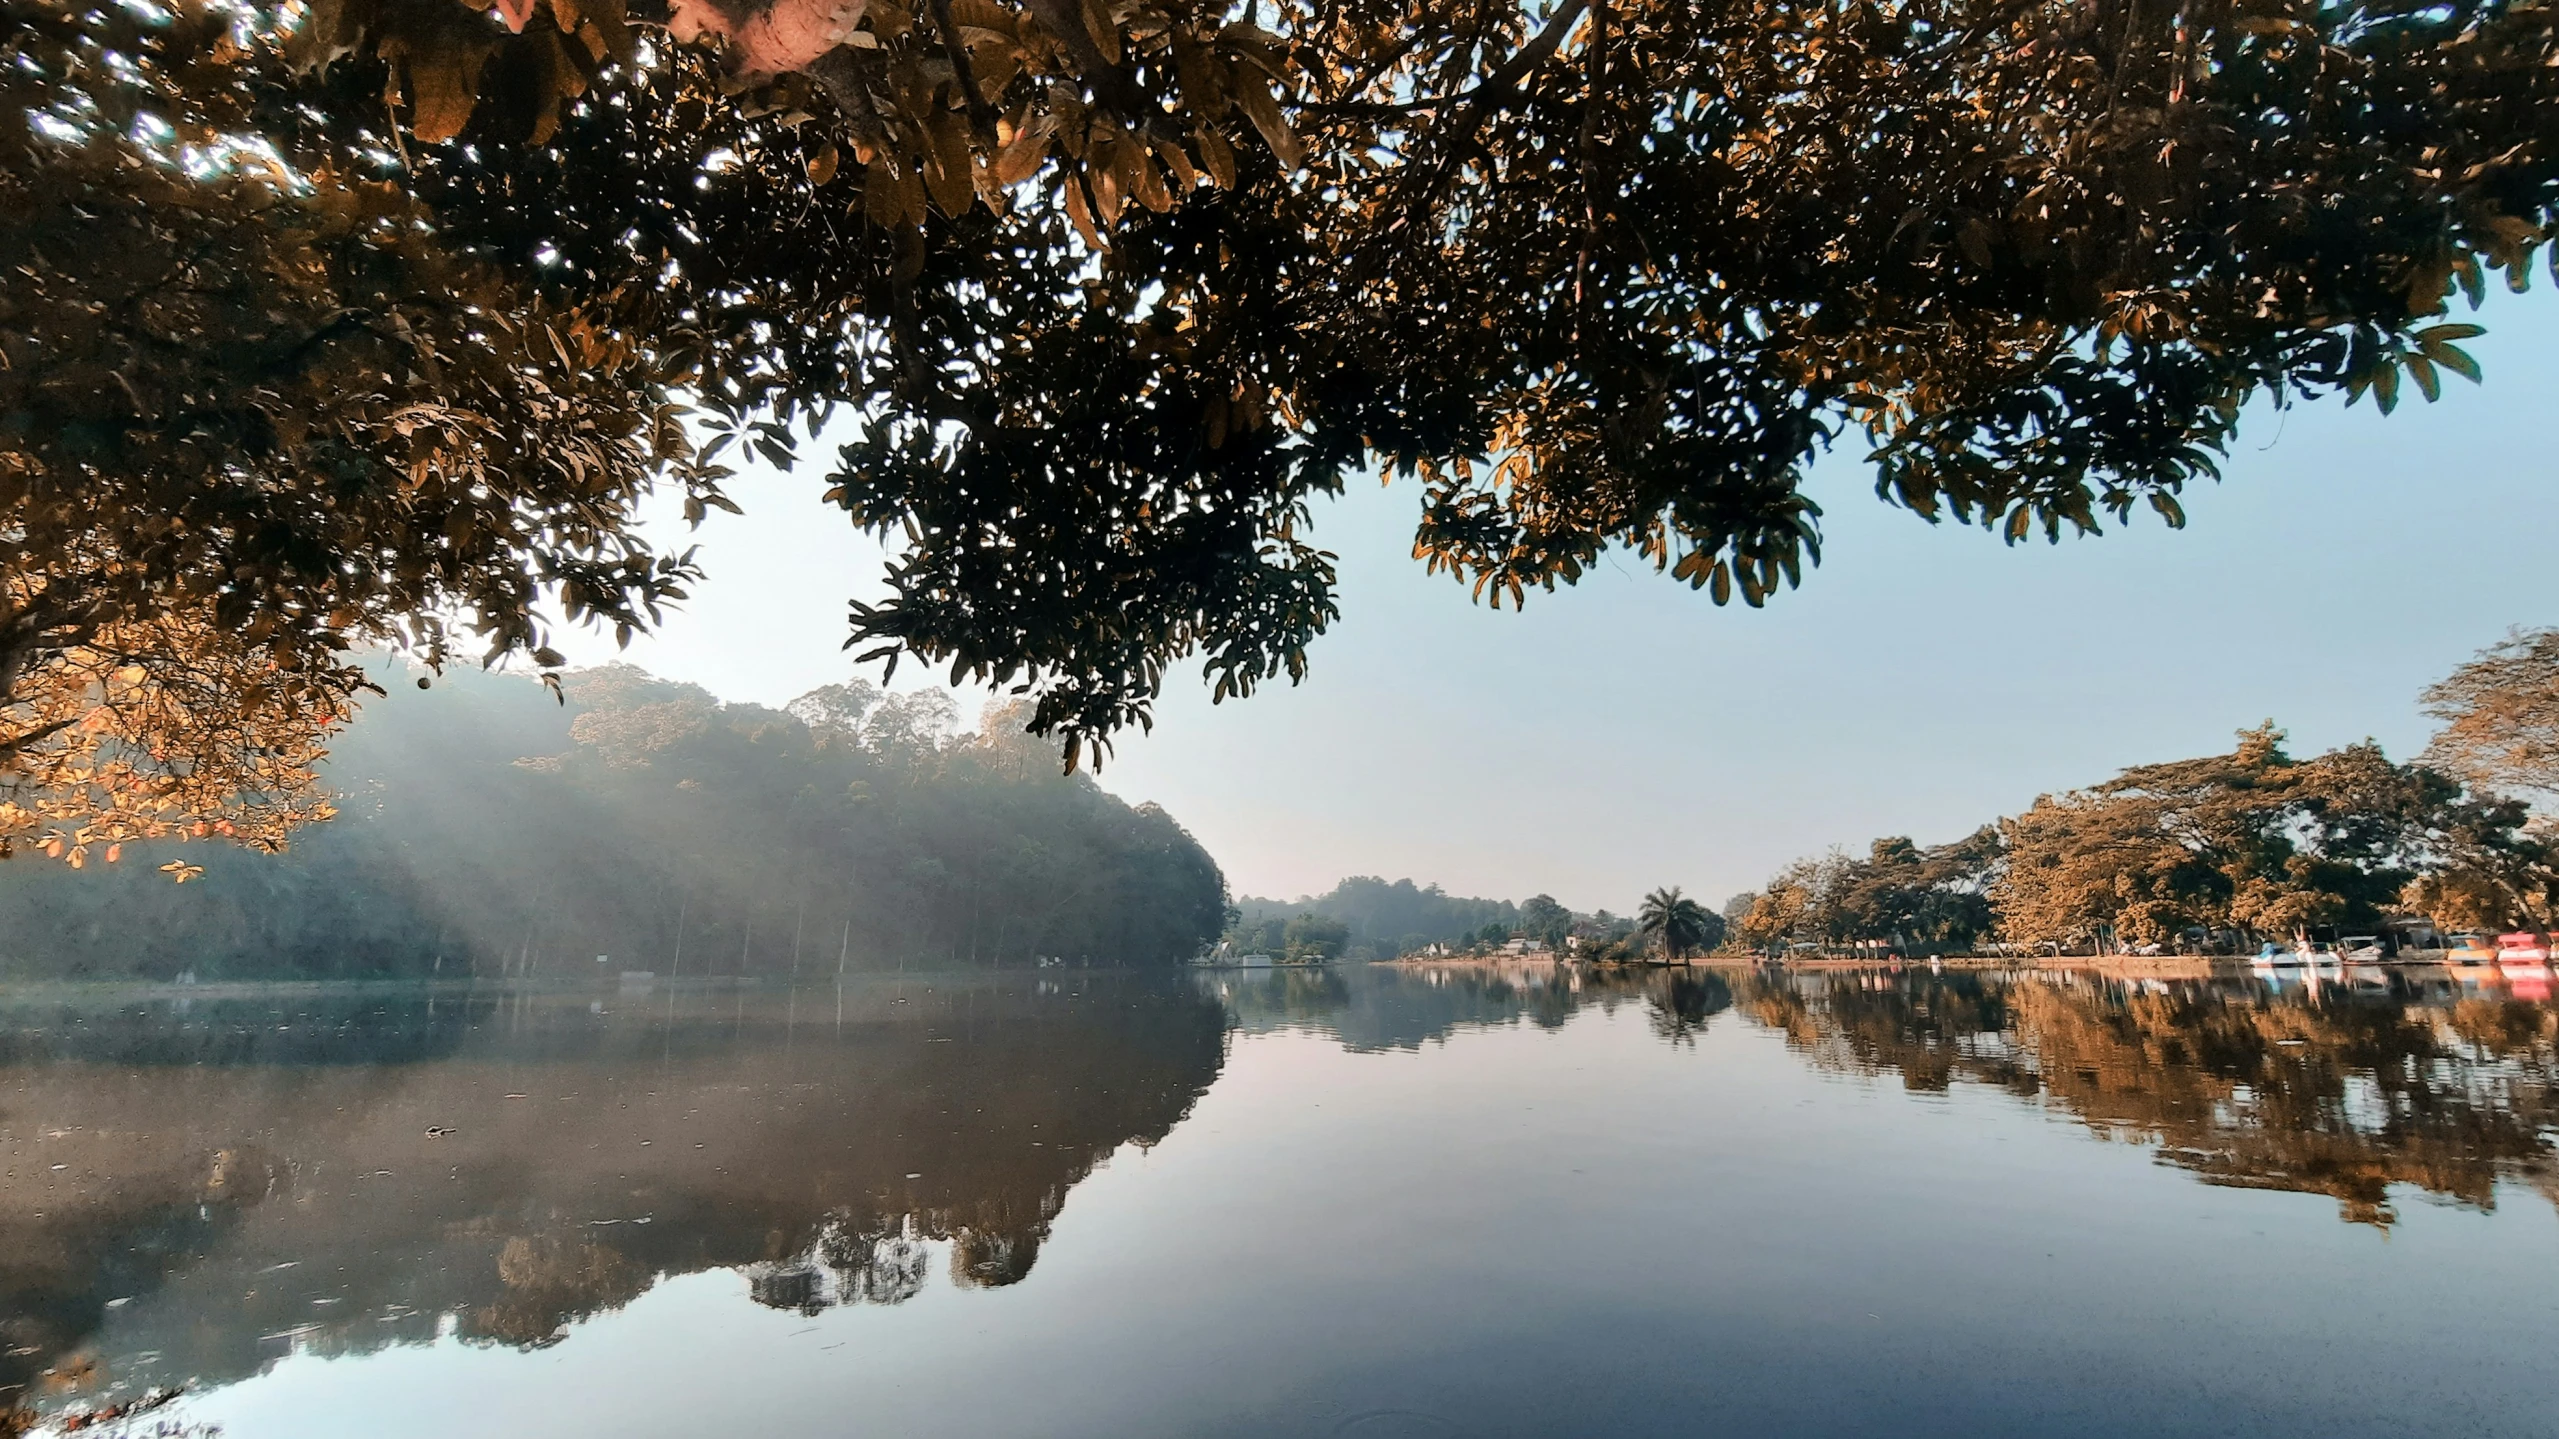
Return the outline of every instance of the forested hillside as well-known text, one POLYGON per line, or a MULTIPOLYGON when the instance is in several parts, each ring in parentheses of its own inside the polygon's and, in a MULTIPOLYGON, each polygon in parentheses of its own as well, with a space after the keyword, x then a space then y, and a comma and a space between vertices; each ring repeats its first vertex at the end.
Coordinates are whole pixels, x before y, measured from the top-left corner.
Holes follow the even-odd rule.
POLYGON ((1451 896, 1435 884, 1418 888, 1411 880, 1356 876, 1343 879, 1330 892, 1293 901, 1248 897, 1236 900, 1237 923, 1229 932, 1241 948, 1282 952, 1291 947, 1285 932, 1290 921, 1325 921, 1328 941, 1341 951, 1385 960, 1436 943, 1454 945, 1511 933, 1522 921, 1523 907, 1510 901, 1451 896))
POLYGON ((638 969, 685 975, 788 975, 959 962, 1171 962, 1191 955, 1225 923, 1225 880, 1212 858, 1163 810, 1126 805, 1082 775, 1063 776, 1056 746, 1024 733, 1025 706, 992 706, 975 733, 956 733, 953 702, 938 692, 886 696, 863 682, 815 691, 782 710, 719 702, 705 691, 620 665, 569 676, 565 707, 529 678, 458 672, 422 692, 398 674, 337 744, 326 771, 341 812, 275 856, 212 845, 131 846, 117 864, 0 863, 0 974, 19 976, 564 976, 638 969), (205 868, 182 886, 157 868, 176 858, 205 868))

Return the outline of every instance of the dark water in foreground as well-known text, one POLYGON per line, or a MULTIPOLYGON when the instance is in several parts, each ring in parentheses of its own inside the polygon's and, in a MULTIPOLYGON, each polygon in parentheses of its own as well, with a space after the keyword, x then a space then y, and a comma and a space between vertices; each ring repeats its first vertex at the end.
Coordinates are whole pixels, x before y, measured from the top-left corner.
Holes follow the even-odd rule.
POLYGON ((764 994, 273 993, 179 1001, 0 995, 0 1386, 51 1415, 184 1380, 188 1395, 145 1420, 267 1436, 868 1435, 2559 1435, 2559 1010, 2507 988, 2424 971, 2361 987, 2117 981, 2067 974, 1640 975, 1571 985, 1549 971, 1351 969, 1275 976, 930 976, 764 994))

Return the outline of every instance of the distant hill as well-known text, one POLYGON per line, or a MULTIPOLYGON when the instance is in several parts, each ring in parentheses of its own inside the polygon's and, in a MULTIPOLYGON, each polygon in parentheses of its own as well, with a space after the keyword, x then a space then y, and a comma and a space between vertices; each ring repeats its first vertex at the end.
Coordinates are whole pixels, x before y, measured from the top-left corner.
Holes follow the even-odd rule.
POLYGON ((617 665, 569 675, 565 707, 531 679, 458 670, 423 692, 397 674, 340 740, 326 771, 342 812, 276 856, 205 843, 129 849, 121 863, 76 870, 35 858, 0 863, 0 976, 366 977, 655 972, 761 975, 1055 957, 1089 964, 1178 962, 1217 935, 1225 919, 1225 879, 1213 859, 1162 809, 1129 806, 1082 775, 1062 776, 1056 748, 1023 732, 1027 706, 992 706, 976 733, 955 733, 953 701, 939 692, 886 696, 864 683, 818 690, 782 710, 720 702, 705 691, 617 665), (176 886, 155 867, 178 855, 206 868, 200 881, 176 886))
POLYGON ((1349 929, 1348 951, 1385 959, 1433 943, 1454 944, 1490 925, 1507 930, 1520 924, 1520 906, 1510 901, 1451 896, 1436 885, 1417 887, 1410 878, 1390 882, 1378 877, 1350 877, 1325 894, 1286 901, 1249 897, 1237 898, 1235 932, 1248 934, 1266 923, 1312 914, 1339 921, 1349 929))

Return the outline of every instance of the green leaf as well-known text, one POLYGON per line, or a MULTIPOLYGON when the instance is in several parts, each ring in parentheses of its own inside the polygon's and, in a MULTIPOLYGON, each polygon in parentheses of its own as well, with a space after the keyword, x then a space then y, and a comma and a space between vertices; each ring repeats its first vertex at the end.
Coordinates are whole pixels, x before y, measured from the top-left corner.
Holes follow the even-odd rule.
POLYGON ((2409 355, 2403 359, 2402 363, 2430 404, 2440 399, 2441 390, 2440 380, 2434 363, 2420 355, 2409 355))

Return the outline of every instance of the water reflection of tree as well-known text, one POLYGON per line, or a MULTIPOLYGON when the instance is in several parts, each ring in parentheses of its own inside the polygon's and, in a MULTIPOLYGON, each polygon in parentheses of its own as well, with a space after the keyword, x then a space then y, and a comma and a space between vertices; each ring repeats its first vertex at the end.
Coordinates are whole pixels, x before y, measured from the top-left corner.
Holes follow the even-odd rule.
POLYGON ((1740 1007, 1822 1066, 1864 1073, 1896 1072, 1912 1090, 1943 1090, 1957 1080, 1993 1085, 2070 1113, 2104 1137, 2155 1145, 2161 1158, 2216 1184, 2330 1194, 2350 1221, 2392 1224, 2391 1185, 2408 1184, 2446 1201, 2487 1210, 2501 1177, 2549 1186, 2552 1149, 2542 1135, 2559 1120, 2552 1079, 2559 1020, 2547 1006, 2479 999, 2437 1004, 2411 992, 2268 994, 2254 983, 2127 983, 2075 977, 1851 973, 1746 979, 1740 1007))
POLYGON ((1651 977, 1646 986, 1646 996, 1653 1032, 1674 1044, 1693 1044, 1712 1016, 1733 1007, 1734 993, 1723 975, 1713 970, 1670 969, 1651 977))
POLYGON ((872 1225, 861 1229, 840 1221, 831 1224, 815 1250, 820 1260, 837 1279, 836 1302, 896 1305, 920 1294, 926 1279, 929 1251, 905 1226, 872 1225))
POLYGON ((1301 1029, 1327 1034, 1355 1052, 1410 1050, 1465 1030, 1509 1027, 1524 1022, 1546 1030, 1558 1029, 1585 1005, 1611 1012, 1620 1004, 1644 997, 1656 971, 1643 969, 1582 969, 1541 961, 1417 963, 1286 968, 1263 972, 1209 971, 1200 978, 1203 991, 1227 1007, 1237 1028, 1250 1032, 1301 1029))
POLYGON ((899 1302, 921 1291, 937 1253, 958 1287, 1010 1285, 1030 1275, 1050 1223, 1074 1185, 1123 1143, 1154 1143, 1176 1124, 1222 1063, 1223 1017, 1177 976, 1078 974, 1071 981, 928 979, 856 989, 839 1022, 831 993, 633 1002, 629 1015, 592 1016, 583 1001, 474 1006, 430 1025, 444 1039, 421 1044, 415 1015, 382 1014, 403 1062, 370 1069, 339 1064, 362 1023, 301 1063, 268 1045, 243 1064, 196 1063, 222 1046, 196 1031, 256 1026, 164 1013, 169 1064, 154 1065, 143 1019, 121 1020, 106 1063, 81 1059, 82 1045, 41 1033, 65 1016, 0 1015, 0 1052, 40 1058, 0 1066, 0 1149, 0 1337, 0 1385, 29 1386, 76 1355, 95 1356, 107 1383, 129 1386, 179 1374, 223 1383, 287 1352, 354 1353, 450 1332, 467 1341, 537 1347, 673 1274, 736 1268, 757 1300, 788 1309, 899 1302))
POLYGON ((504 1293, 472 1313, 461 1328, 468 1337, 521 1347, 545 1347, 565 1337, 567 1324, 620 1306, 647 1290, 656 1276, 616 1249, 575 1235, 543 1234, 508 1238, 500 1251, 495 1269, 504 1293))

